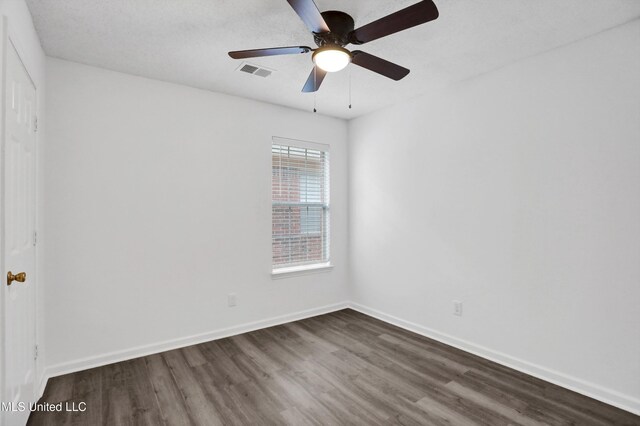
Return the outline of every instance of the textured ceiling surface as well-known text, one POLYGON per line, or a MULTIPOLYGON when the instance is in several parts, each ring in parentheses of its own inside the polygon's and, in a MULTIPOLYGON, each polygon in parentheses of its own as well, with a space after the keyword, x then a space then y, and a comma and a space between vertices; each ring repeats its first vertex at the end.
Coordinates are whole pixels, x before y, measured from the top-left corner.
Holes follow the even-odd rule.
MULTIPOLYGON (((329 74, 317 95, 300 93, 312 67, 311 54, 251 59, 247 62, 275 70, 270 77, 264 78, 236 71, 241 62, 228 57, 227 51, 267 47, 304 45, 315 47, 312 37, 286 0, 27 0, 45 52, 50 56, 132 74, 312 111, 315 99, 319 113, 345 118, 352 118, 413 97, 439 87, 470 78, 516 61, 572 42, 640 17, 640 0, 435 0, 440 12, 438 20, 362 45, 359 49, 407 67, 412 71, 404 80, 396 82, 353 65, 340 72, 329 74), (348 109, 350 79, 353 109, 348 109)), ((353 16, 358 27, 416 2, 416 0, 315 0, 320 10, 341 10, 353 16)))

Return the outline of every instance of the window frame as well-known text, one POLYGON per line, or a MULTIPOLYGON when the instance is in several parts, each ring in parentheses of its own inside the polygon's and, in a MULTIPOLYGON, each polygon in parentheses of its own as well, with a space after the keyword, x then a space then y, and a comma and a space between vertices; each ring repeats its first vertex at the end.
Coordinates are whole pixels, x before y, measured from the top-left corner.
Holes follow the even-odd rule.
MULTIPOLYGON (((282 278, 290 276, 305 275, 310 273, 327 272, 333 268, 331 261, 331 222, 330 173, 330 145, 288 138, 273 136, 271 143, 271 181, 270 185, 271 211, 271 272, 272 278, 282 278), (274 156, 273 150, 275 146, 284 146, 296 148, 323 152, 325 154, 323 192, 324 190, 327 198, 319 203, 315 202, 306 203, 300 200, 300 205, 320 205, 324 212, 324 222, 323 226, 327 229, 324 233, 321 230, 320 235, 324 237, 324 241, 322 241, 323 259, 315 263, 297 264, 274 264, 274 237, 273 230, 274 222, 273 209, 277 202, 281 205, 290 203, 283 203, 274 201, 273 193, 274 187, 273 178, 274 164, 273 160, 274 156)), ((300 235, 313 235, 313 233, 304 232, 300 232, 300 235)))

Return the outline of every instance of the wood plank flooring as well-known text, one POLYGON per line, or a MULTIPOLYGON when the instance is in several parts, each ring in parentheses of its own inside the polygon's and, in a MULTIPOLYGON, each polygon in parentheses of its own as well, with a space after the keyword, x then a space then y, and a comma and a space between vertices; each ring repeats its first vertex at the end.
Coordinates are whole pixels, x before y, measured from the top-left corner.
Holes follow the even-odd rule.
POLYGON ((88 370, 50 379, 41 402, 87 402, 86 412, 33 412, 28 425, 308 425, 617 425, 640 425, 640 417, 535 378, 347 309, 333 313, 215 341, 88 370))

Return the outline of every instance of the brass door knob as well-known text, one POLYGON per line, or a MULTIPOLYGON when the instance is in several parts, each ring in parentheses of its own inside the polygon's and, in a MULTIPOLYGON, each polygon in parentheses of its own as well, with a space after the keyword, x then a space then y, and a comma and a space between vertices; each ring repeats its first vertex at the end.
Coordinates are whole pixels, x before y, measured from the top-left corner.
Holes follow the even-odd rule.
POLYGON ((9 286, 15 281, 19 282, 24 283, 26 279, 26 274, 25 272, 21 272, 17 274, 14 275, 10 270, 7 274, 7 285, 9 286))

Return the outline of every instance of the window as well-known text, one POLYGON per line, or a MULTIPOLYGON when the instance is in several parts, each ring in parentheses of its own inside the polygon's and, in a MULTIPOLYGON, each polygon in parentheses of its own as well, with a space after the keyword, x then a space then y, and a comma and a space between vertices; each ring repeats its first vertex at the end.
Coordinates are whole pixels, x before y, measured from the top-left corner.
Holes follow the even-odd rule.
POLYGON ((279 269, 320 264, 325 265, 329 263, 329 157, 328 146, 279 138, 274 138, 272 149, 272 265, 275 272, 279 269))

